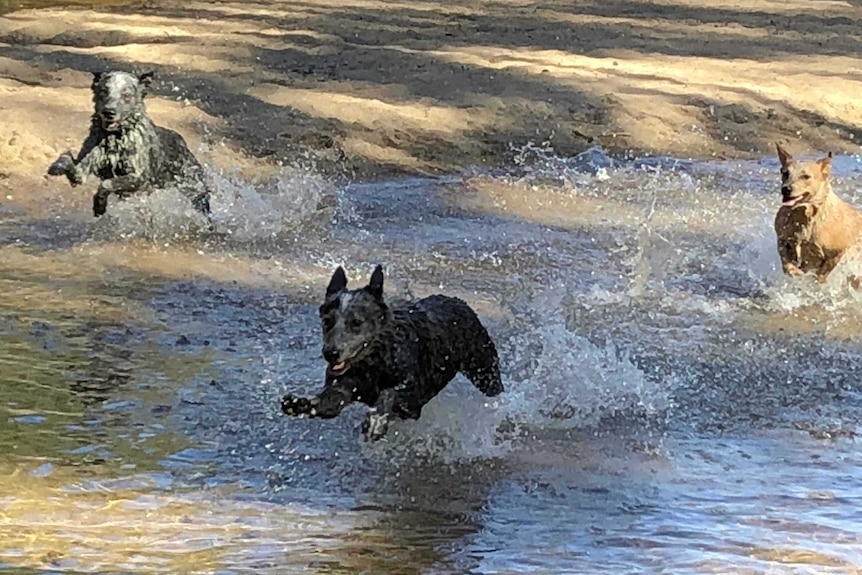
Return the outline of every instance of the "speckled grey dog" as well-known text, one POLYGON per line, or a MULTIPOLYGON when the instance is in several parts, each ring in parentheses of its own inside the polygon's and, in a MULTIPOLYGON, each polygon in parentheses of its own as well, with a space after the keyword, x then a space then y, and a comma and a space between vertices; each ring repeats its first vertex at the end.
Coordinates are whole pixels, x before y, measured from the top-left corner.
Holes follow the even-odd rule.
POLYGON ((367 286, 356 290, 347 290, 347 278, 341 266, 336 269, 327 288, 324 302, 319 311, 323 332, 323 355, 328 364, 323 390, 314 398, 302 398, 286 395, 282 402, 282 411, 289 415, 307 415, 311 417, 334 418, 351 402, 361 402, 372 407, 363 425, 363 434, 372 441, 382 438, 387 432, 389 418, 418 419, 423 406, 433 398, 461 371, 486 396, 496 396, 504 390, 500 375, 498 355, 493 341, 473 310, 463 300, 442 295, 433 295, 412 303, 386 304, 383 298, 383 270, 377 265, 367 286))
POLYGON ((89 133, 76 159, 68 152, 63 153, 49 168, 48 175, 67 177, 73 187, 84 183, 89 175, 96 175, 101 181, 93 199, 93 213, 97 218, 106 212, 109 194, 117 194, 121 199, 140 190, 176 186, 211 223, 209 199, 210 194, 203 169, 180 134, 172 130, 156 126, 148 116, 144 101, 154 73, 150 72, 137 76, 120 71, 94 74, 92 85, 94 112, 89 133))

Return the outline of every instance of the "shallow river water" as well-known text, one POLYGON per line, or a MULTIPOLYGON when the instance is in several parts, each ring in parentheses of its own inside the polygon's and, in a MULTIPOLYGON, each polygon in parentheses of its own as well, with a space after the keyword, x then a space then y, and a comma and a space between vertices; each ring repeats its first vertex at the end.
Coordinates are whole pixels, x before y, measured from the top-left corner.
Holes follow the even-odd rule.
MULTIPOLYGON (((258 188, 221 176, 214 204, 220 237, 186 233, 192 215, 161 216, 184 205, 168 192, 111 206, 109 217, 94 222, 82 208, 35 217, 9 203, 0 205, 0 570, 4 573, 656 573, 856 573, 862 570, 862 453, 856 439, 862 419, 860 297, 844 287, 841 268, 827 285, 782 277, 771 224, 778 202, 777 161, 696 163, 656 158, 612 166, 598 153, 568 160, 533 147, 506 173, 337 186, 311 173, 285 171, 281 180, 258 188), (397 423, 386 441, 366 446, 358 434, 364 408, 355 406, 333 421, 282 417, 278 399, 286 392, 313 393, 323 378, 316 310, 333 267, 343 263, 351 281, 364 282, 377 262, 385 264, 388 293, 409 297, 441 291, 464 298, 478 310, 501 350, 507 393, 489 401, 460 376, 424 410, 421 421, 397 423)), ((836 191, 861 204, 862 164, 848 157, 835 159, 836 191)))

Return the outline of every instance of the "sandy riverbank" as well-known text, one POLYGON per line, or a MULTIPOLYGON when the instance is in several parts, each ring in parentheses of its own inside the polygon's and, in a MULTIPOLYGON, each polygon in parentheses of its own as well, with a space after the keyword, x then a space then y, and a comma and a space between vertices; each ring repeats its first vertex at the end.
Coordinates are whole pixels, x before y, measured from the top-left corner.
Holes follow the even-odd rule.
POLYGON ((427 1, 323 0, 256 2, 180 2, 150 0, 132 5, 14 11, 0 18, 0 187, 71 193, 63 182, 43 178, 45 167, 61 150, 78 147, 88 125, 90 71, 115 67, 155 70, 158 80, 148 106, 156 122, 180 130, 195 147, 203 142, 213 145, 209 160, 221 167, 259 173, 279 162, 314 159, 322 170, 368 177, 393 172, 446 172, 472 165, 501 165, 510 161, 510 144, 548 140, 561 154, 571 154, 597 143, 611 149, 695 157, 743 157, 770 152, 773 139, 787 140, 791 149, 857 152, 862 133, 862 39, 857 32, 862 10, 859 2, 818 2, 818 13, 802 0, 744 0, 729 8, 717 0, 615 0, 531 2, 513 0, 448 3, 427 1))

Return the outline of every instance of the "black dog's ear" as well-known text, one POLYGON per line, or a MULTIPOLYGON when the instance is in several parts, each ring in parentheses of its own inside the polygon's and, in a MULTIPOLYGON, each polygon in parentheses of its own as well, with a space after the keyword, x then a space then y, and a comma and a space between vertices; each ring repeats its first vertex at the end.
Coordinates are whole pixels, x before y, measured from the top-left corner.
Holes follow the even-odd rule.
POLYGON ((152 79, 154 76, 154 71, 148 71, 138 76, 139 85, 141 86, 141 93, 142 97, 149 93, 149 89, 151 85, 152 79))
POLYGON ((786 168, 793 160, 792 155, 784 148, 780 144, 776 142, 776 149, 781 165, 786 168))
POLYGON ((378 299, 381 299, 383 295, 383 291, 384 277, 383 270, 381 265, 377 265, 371 276, 370 281, 366 289, 371 295, 378 299))
POLYGON ((100 81, 102 77, 102 72, 92 72, 93 78, 91 85, 91 90, 95 92, 100 81))
POLYGON ((334 272, 326 289, 326 296, 329 297, 344 290, 347 285, 347 279, 343 269, 340 265, 334 272))

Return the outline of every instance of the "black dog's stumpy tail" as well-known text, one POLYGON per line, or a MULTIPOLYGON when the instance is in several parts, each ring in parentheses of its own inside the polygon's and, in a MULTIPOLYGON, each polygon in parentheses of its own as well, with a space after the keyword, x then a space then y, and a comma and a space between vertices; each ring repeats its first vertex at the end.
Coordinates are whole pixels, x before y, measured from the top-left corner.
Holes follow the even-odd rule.
POLYGON ((501 380, 498 354, 495 345, 482 325, 478 335, 481 341, 477 341, 476 351, 467 358, 462 367, 462 373, 485 395, 491 397, 497 396, 505 390, 501 380))

